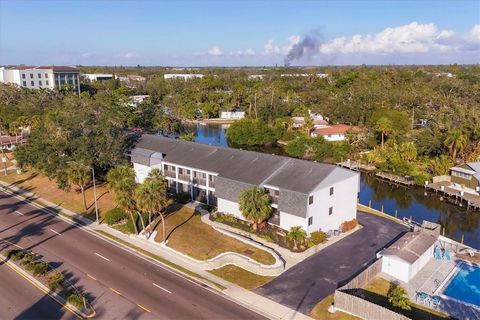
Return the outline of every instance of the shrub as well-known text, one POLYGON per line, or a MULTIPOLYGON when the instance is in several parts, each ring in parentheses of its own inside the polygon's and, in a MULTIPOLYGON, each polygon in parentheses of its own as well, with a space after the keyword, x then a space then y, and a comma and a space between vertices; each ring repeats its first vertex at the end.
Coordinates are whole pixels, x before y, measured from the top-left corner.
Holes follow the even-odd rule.
POLYGON ((7 256, 8 258, 13 260, 14 261, 20 261, 24 256, 28 252, 22 249, 14 249, 12 250, 7 251, 7 256))
POLYGON ((403 310, 411 310, 410 303, 410 301, 408 297, 405 289, 401 287, 396 285, 392 285, 389 290, 387 294, 388 300, 391 304, 394 307, 399 308, 403 310))
MULTIPOLYGON (((132 221, 130 217, 128 217, 126 225, 126 231, 131 234, 135 234, 135 230, 132 221)), ((140 220, 140 217, 138 213, 134 213, 134 218, 136 222, 139 232, 141 232, 142 228, 143 228, 142 224, 140 220)), ((148 213, 142 213, 143 221, 144 219, 145 223, 148 223, 148 213)))
POLYGON ((84 297, 82 294, 78 293, 71 293, 67 298, 67 302, 76 307, 76 308, 80 310, 84 309, 84 297))
POLYGON ((191 201, 191 197, 190 193, 186 192, 182 192, 174 195, 174 198, 175 202, 183 204, 189 203, 191 201))
POLYGON ((313 242, 315 246, 316 245, 320 244, 326 241, 327 237, 326 233, 321 231, 316 231, 311 233, 311 242, 313 242))
POLYGON ((311 240, 310 239, 307 243, 307 248, 311 248, 311 247, 315 246, 315 243, 311 240))
POLYGON ((26 252, 28 253, 25 253, 20 261, 20 265, 25 266, 30 264, 36 260, 36 256, 35 254, 31 252, 26 252))
POLYGON ((128 216, 122 209, 118 208, 116 208, 109 210, 105 215, 105 222, 109 225, 117 224, 118 223, 128 218, 128 216))
POLYGON ((358 221, 355 219, 353 219, 349 221, 345 221, 341 224, 340 228, 342 232, 346 232, 353 229, 358 225, 358 221))
POLYGON ((26 270, 30 272, 34 275, 37 276, 44 275, 46 274, 48 270, 48 264, 42 261, 37 261, 26 265, 25 268, 26 270))
POLYGON ((47 282, 48 288, 53 291, 58 292, 62 290, 63 288, 62 284, 64 280, 64 275, 58 272, 54 272, 48 277, 47 282))
POLYGON ((269 242, 273 243, 274 241, 271 237, 270 235, 266 234, 260 234, 260 238, 261 237, 267 241, 268 242, 269 242))

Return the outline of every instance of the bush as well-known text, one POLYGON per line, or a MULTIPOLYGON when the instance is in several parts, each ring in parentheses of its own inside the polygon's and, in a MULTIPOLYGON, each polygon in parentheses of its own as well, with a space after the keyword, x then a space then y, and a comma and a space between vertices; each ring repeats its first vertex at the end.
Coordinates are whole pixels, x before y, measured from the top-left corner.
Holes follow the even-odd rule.
POLYGON ((47 284, 49 289, 55 292, 58 292, 62 290, 63 288, 62 284, 64 280, 64 275, 58 272, 54 272, 48 277, 47 282, 47 284))
MULTIPOLYGON (((132 221, 130 217, 128 217, 126 225, 126 231, 131 234, 135 234, 135 230, 132 221)), ((137 227, 139 232, 141 232, 143 226, 140 220, 140 217, 138 213, 134 213, 134 218, 136 222, 137 227)), ((142 213, 143 220, 144 220, 147 225, 148 222, 148 213, 142 213)))
POLYGON ((183 204, 189 203, 191 200, 191 194, 187 192, 182 192, 174 195, 174 198, 175 202, 183 204))
POLYGON ((84 297, 82 294, 78 293, 71 293, 67 298, 67 302, 72 305, 76 307, 77 309, 82 310, 84 309, 84 297))
POLYGON ((20 249, 14 249, 6 252, 8 258, 13 260, 14 261, 20 261, 24 257, 27 252, 26 250, 20 249))
POLYGON ((36 256, 35 254, 31 252, 26 252, 28 253, 25 253, 20 261, 20 265, 25 266, 26 266, 32 263, 36 260, 36 256))
POLYGON ((316 231, 311 233, 311 239, 310 239, 313 244, 316 245, 320 244, 326 241, 327 240, 327 236, 325 232, 320 231, 316 231))
POLYGON ((109 225, 117 224, 118 223, 128 218, 128 215, 122 209, 118 208, 116 208, 109 210, 105 215, 105 222, 109 225))
POLYGON ((396 285, 392 285, 389 290, 387 294, 388 300, 391 304, 394 307, 399 308, 403 310, 411 310, 410 303, 407 293, 405 289, 401 287, 396 285))
POLYGON ((345 221, 341 224, 340 228, 342 232, 346 232, 353 229, 358 225, 358 221, 355 219, 353 219, 349 221, 345 221))
POLYGON ((37 261, 26 265, 25 268, 26 270, 30 272, 35 276, 45 275, 46 274, 48 270, 48 264, 42 261, 37 261))

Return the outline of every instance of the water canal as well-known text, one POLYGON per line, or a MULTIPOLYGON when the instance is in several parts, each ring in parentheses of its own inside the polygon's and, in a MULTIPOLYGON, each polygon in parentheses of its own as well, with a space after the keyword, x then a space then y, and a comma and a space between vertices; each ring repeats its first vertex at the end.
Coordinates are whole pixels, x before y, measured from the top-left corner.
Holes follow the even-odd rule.
MULTIPOLYGON (((384 212, 400 218, 407 217, 411 217, 417 221, 427 220, 441 224, 445 230, 445 236, 460 242, 463 236, 464 243, 480 250, 480 212, 476 211, 468 211, 464 208, 455 205, 442 200, 434 194, 427 194, 422 187, 407 188, 394 185, 379 180, 372 175, 361 173, 361 188, 359 196, 360 203, 368 205, 370 203, 373 208, 380 210, 383 208, 384 212)), ((226 138, 226 125, 208 124, 209 125, 197 124, 194 129, 196 132, 196 142, 224 147, 230 147, 226 138)), ((255 148, 254 151, 258 151, 278 154, 282 154, 282 149, 277 147, 271 147, 267 148, 255 148)))

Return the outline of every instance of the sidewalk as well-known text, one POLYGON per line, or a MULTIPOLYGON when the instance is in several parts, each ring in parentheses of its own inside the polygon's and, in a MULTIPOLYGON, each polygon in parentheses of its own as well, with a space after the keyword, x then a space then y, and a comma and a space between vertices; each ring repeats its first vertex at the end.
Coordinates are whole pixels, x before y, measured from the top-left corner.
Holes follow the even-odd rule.
MULTIPOLYGON (((129 250, 134 251, 145 256, 145 254, 110 238, 102 235, 96 231, 102 231, 118 239, 148 252, 188 270, 200 276, 200 278, 187 273, 183 274, 214 289, 227 298, 271 319, 312 319, 303 314, 229 282, 206 271, 200 269, 190 261, 183 257, 175 254, 171 251, 147 240, 134 236, 124 234, 105 225, 97 225, 90 220, 62 207, 42 198, 37 197, 35 194, 28 192, 4 182, 0 180, 0 186, 3 186, 6 191, 14 192, 28 202, 32 203, 37 206, 47 207, 46 211, 52 214, 66 215, 75 221, 79 222, 84 226, 81 226, 110 241, 113 241, 129 250), (224 288, 219 288, 217 284, 224 288)), ((170 266, 164 264, 166 267, 174 269, 170 266)))

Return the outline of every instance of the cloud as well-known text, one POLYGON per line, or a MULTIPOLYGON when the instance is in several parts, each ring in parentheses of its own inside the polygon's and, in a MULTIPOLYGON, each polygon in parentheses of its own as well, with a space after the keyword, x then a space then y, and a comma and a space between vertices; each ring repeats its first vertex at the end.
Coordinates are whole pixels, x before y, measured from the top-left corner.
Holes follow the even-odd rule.
POLYGON ((229 52, 229 55, 232 56, 252 56, 256 54, 256 53, 253 49, 249 48, 248 49, 242 50, 233 51, 229 52))
POLYGON ((450 30, 440 30, 433 24, 420 24, 417 22, 413 22, 406 25, 386 29, 374 35, 364 35, 358 34, 351 37, 339 37, 320 45, 319 51, 323 54, 374 54, 411 53, 448 52, 461 52, 468 49, 476 48, 476 42, 480 42, 480 26, 476 25, 468 34, 459 36, 450 30))
POLYGON ((138 58, 138 54, 134 52, 125 52, 127 53, 122 53, 115 56, 118 58, 119 58, 123 59, 128 60, 136 58, 138 58))
POLYGON ((219 56, 223 55, 223 53, 219 47, 214 47, 212 48, 208 51, 209 56, 210 55, 215 56, 219 56))
POLYGON ((264 54, 269 55, 277 55, 281 54, 284 55, 288 53, 294 45, 298 44, 300 40, 300 36, 296 35, 291 35, 288 39, 289 43, 285 46, 280 46, 276 45, 272 39, 269 39, 265 45, 264 46, 264 54))

